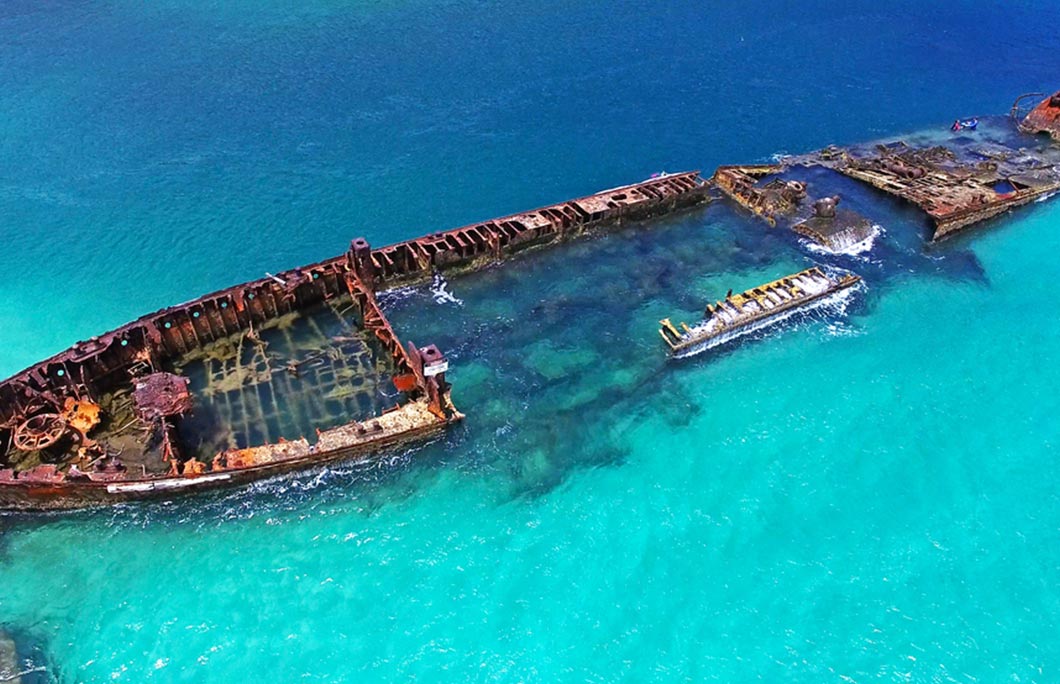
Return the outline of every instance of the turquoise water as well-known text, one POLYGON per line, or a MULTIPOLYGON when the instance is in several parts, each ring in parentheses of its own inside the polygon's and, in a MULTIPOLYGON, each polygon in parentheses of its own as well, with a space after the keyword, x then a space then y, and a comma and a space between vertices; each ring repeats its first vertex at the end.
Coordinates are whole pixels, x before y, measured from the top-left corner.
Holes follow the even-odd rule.
MULTIPOLYGON (((693 320, 706 300, 826 259, 722 204, 550 251, 447 284, 460 303, 437 304, 427 289, 388 295, 384 304, 402 335, 448 351, 456 403, 470 419, 441 439, 382 459, 195 500, 41 518, 0 516, 0 623, 46 671, 44 681, 591 681, 1055 681, 1059 674, 1060 503, 1051 479, 1058 440, 1056 274, 1060 205, 1037 204, 966 237, 925 248, 926 227, 906 207, 852 190, 845 201, 881 222, 886 232, 868 255, 825 260, 865 275, 867 286, 842 315, 828 311, 722 350, 668 365, 655 329, 659 317, 693 320)), ((73 342, 155 308, 251 277, 337 253, 357 234, 379 244, 644 178, 659 169, 703 168, 936 126, 960 116, 1005 112, 1017 93, 1059 88, 1058 9, 1017 2, 947 5, 813 2, 716 8, 628 3, 300 3, 33 3, 16 0, 0 6, 0 269, 0 374, 6 375, 73 342)))

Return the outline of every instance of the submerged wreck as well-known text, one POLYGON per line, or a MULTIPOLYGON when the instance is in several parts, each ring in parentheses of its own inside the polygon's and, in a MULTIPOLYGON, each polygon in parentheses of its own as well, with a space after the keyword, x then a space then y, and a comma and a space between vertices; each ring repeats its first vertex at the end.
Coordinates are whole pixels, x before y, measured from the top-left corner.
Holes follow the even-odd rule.
POLYGON ((870 154, 842 153, 827 159, 819 159, 817 163, 914 204, 926 213, 936 224, 931 240, 940 240, 963 228, 980 222, 1060 189, 1060 173, 1053 165, 1044 163, 1038 158, 1021 155, 1020 151, 995 149, 990 157, 975 160, 953 148, 940 145, 917 149, 898 141, 891 145, 880 145, 870 154))
POLYGON ((712 180, 725 195, 766 222, 772 227, 777 227, 782 220, 794 231, 829 251, 838 252, 847 247, 868 241, 873 237, 875 229, 870 221, 852 211, 836 208, 842 198, 838 195, 823 197, 812 202, 813 215, 799 220, 800 208, 809 203, 807 186, 803 182, 782 177, 789 167, 784 164, 744 166, 723 166, 717 170, 712 180))
MULTIPOLYGON (((834 253, 873 237, 874 223, 844 207, 838 194, 813 195, 816 186, 798 174, 807 169, 839 174, 915 205, 935 224, 929 237, 933 241, 1060 190, 1060 150, 1034 135, 1060 133, 1060 93, 1049 97, 992 139, 980 125, 975 132, 956 131, 945 143, 911 144, 904 141, 826 149, 765 164, 720 167, 708 181, 695 172, 669 174, 561 203, 375 249, 359 238, 340 256, 225 289, 149 315, 75 346, 0 382, 0 510, 72 509, 236 485, 321 465, 435 435, 464 417, 452 402, 447 358, 435 345, 416 345, 394 331, 376 297, 383 291, 430 281, 437 273, 467 273, 503 261, 527 249, 557 243, 604 227, 645 219, 726 197, 773 227, 786 228, 834 253)), ((679 330, 665 318, 660 332, 675 357, 773 322, 856 286, 859 276, 814 267, 709 305, 702 322, 679 330)))
POLYGON ((594 229, 671 212, 707 201, 707 184, 697 172, 670 174, 562 203, 376 249, 360 238, 341 256, 229 288, 150 314, 108 333, 91 338, 0 383, 0 509, 33 510, 68 509, 191 492, 250 482, 347 458, 436 434, 464 417, 451 401, 447 359, 439 349, 403 341, 393 330, 377 300, 378 292, 430 280, 435 272, 466 272, 499 262, 526 249, 574 237, 594 229))
POLYGON ((713 347, 732 340, 743 334, 774 324, 799 311, 805 311, 835 295, 854 286, 861 281, 861 277, 851 274, 830 275, 817 266, 753 288, 738 294, 728 293, 725 298, 707 305, 703 320, 691 327, 682 322, 680 331, 667 319, 662 319, 659 333, 675 356, 682 356, 694 351, 713 347))
POLYGON ((723 194, 772 226, 786 226, 828 249, 869 237, 873 223, 844 210, 834 211, 839 195, 812 200, 812 187, 788 174, 797 168, 826 169, 855 180, 918 207, 934 224, 930 241, 939 241, 1005 212, 1060 191, 1060 149, 1032 137, 1044 133, 1060 141, 1060 91, 1044 99, 1023 116, 1019 104, 1035 94, 1020 96, 1010 111, 1015 124, 1006 129, 995 127, 992 136, 976 126, 949 132, 945 140, 935 140, 928 144, 912 144, 900 139, 870 145, 832 146, 808 154, 788 156, 775 163, 719 167, 711 180, 723 194), (832 199, 831 206, 821 206, 821 199, 832 199), (806 216, 809 206, 815 206, 814 216, 806 216))
POLYGON ((877 227, 868 219, 854 212, 837 207, 841 198, 836 195, 819 199, 813 205, 813 216, 791 227, 794 232, 807 238, 831 252, 838 252, 869 242, 877 234, 877 227))

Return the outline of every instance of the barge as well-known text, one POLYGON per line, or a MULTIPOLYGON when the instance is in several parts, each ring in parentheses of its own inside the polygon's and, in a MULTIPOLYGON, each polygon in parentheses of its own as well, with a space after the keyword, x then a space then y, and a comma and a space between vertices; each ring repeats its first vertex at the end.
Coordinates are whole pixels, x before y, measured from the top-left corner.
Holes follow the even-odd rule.
POLYGON ((668 318, 660 321, 659 333, 668 346, 672 355, 680 357, 718 346, 744 334, 776 323, 799 311, 804 311, 824 302, 830 297, 852 287, 861 281, 860 277, 852 274, 830 275, 817 266, 753 288, 738 294, 730 293, 723 299, 707 305, 702 321, 691 327, 682 322, 680 331, 668 318))
POLYGON ((487 267, 528 249, 708 202, 707 183, 695 172, 669 174, 546 207, 374 249, 360 237, 340 256, 235 286, 145 316, 108 333, 87 340, 0 382, 0 510, 49 510, 82 508, 238 485, 319 466, 436 435, 464 417, 452 402, 446 357, 436 346, 415 344, 395 333, 376 297, 382 291, 430 280, 435 273, 459 273, 487 267))

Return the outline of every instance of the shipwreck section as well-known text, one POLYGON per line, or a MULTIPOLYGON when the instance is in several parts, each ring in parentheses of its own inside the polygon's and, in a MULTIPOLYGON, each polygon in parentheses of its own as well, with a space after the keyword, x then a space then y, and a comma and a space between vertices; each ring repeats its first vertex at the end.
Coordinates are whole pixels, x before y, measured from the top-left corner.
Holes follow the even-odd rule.
MULTIPOLYGON (((357 270, 362 251, 358 241, 341 257, 237 286, 149 315, 111 332, 78 345, 0 384, 0 508, 72 508, 251 481, 370 451, 437 432, 462 417, 450 401, 446 359, 436 347, 401 342, 381 310, 372 286, 362 281, 357 270), (187 358, 260 344, 261 331, 283 325, 309 308, 329 302, 340 303, 353 320, 363 344, 370 345, 390 372, 397 395, 395 403, 380 414, 347 422, 312 435, 312 445, 305 437, 225 450, 203 459, 182 438, 179 428, 197 400, 178 371, 187 358)), ((343 378, 335 382, 350 385, 355 378, 343 378)))
POLYGON ((731 199, 775 227, 779 216, 789 216, 795 213, 799 205, 807 196, 806 186, 802 182, 791 180, 784 180, 776 177, 766 180, 769 176, 777 176, 785 171, 787 166, 778 164, 761 165, 722 166, 717 169, 712 180, 717 187, 731 199))
POLYGON ((698 348, 704 349, 729 341, 744 332, 748 332, 773 323, 798 310, 804 310, 820 302, 829 296, 852 287, 862 280, 854 274, 830 275, 817 266, 736 294, 728 293, 724 299, 708 304, 701 322, 691 327, 682 322, 680 331, 667 318, 660 321, 660 334, 674 356, 681 356, 698 348))
POLYGON ((339 261, 289 272, 224 291, 154 314, 67 352, 4 383, 2 466, 0 470, 0 508, 69 508, 127 500, 157 493, 190 491, 253 480, 338 459, 436 432, 463 417, 450 402, 446 359, 436 347, 401 343, 383 314, 372 289, 362 282, 354 269, 356 249, 352 249, 339 261), (182 439, 178 427, 197 402, 184 377, 173 372, 185 359, 232 345, 255 344, 262 331, 281 324, 304 307, 332 298, 354 313, 358 328, 392 371, 393 383, 402 398, 381 414, 320 431, 312 444, 304 438, 223 451, 200 460, 182 439))
MULTIPOLYGON (((1060 141, 1060 90, 1040 102, 1025 116, 1019 126, 1021 131, 1031 134, 1048 134, 1055 140, 1060 141)), ((1036 93, 1023 96, 1017 99, 1012 108, 1014 117, 1018 114, 1021 101, 1028 97, 1041 96, 1036 93)))
POLYGON ((789 156, 770 164, 720 166, 711 179, 720 191, 771 226, 784 225, 834 251, 872 237, 873 225, 859 216, 827 205, 829 198, 838 204, 838 196, 821 198, 814 202, 813 215, 805 216, 809 188, 790 173, 796 166, 817 167, 834 171, 917 206, 935 223, 931 240, 941 240, 961 230, 1060 190, 1060 156, 1055 146, 1043 145, 1027 135, 1045 133, 1060 141, 1060 92, 1044 98, 1025 114, 1020 103, 1042 96, 1037 93, 1020 96, 1009 113, 1016 125, 990 120, 970 128, 961 127, 913 144, 900 140, 871 145, 831 146, 810 154, 789 156))
POLYGON ((837 207, 840 202, 840 195, 818 199, 813 206, 813 215, 791 227, 794 232, 808 238, 832 252, 839 252, 869 240, 874 234, 874 227, 871 221, 857 213, 837 207))
POLYGON ((932 239, 939 240, 963 228, 980 222, 1060 189, 1060 176, 1055 167, 1020 152, 995 149, 992 157, 974 161, 962 157, 956 150, 940 145, 923 148, 912 147, 901 141, 887 145, 879 145, 870 153, 829 150, 817 157, 814 162, 914 204, 927 214, 936 224, 932 239))
POLYGON ((708 198, 708 183, 699 177, 699 171, 664 175, 638 184, 626 186, 527 212, 499 218, 396 244, 373 251, 364 264, 363 277, 382 289, 429 280, 435 271, 469 271, 501 261, 522 250, 577 236, 602 225, 617 225, 629 220, 641 220, 705 202, 708 198))
POLYGON ((379 291, 427 280, 436 272, 464 272, 496 263, 526 249, 570 238, 600 227, 667 213, 707 201, 708 183, 694 172, 666 175, 567 202, 373 250, 364 239, 355 239, 343 255, 228 288, 145 316, 115 330, 82 342, 0 383, 0 509, 55 509, 80 507, 248 482, 362 453, 439 432, 464 416, 453 406, 446 377, 448 362, 439 348, 404 342, 395 332, 376 299, 379 291), (328 401, 356 389, 358 365, 351 358, 367 349, 385 370, 395 402, 374 414, 318 427, 314 434, 272 439, 273 431, 248 429, 227 448, 203 455, 202 445, 189 443, 186 422, 204 396, 183 372, 192 364, 208 361, 206 380, 216 379, 236 399, 226 417, 234 421, 239 413, 251 427, 292 409, 292 395, 280 396, 276 390, 292 384, 263 382, 259 374, 287 373, 310 384, 298 396, 328 401), (282 361, 268 343, 269 333, 312 324, 312 312, 321 308, 350 321, 351 333, 331 337, 318 348, 282 361), (247 410, 268 404, 272 413, 246 417, 247 410), (238 399, 249 392, 260 393, 260 403, 238 399), (233 368, 235 372, 220 371, 215 379, 208 369, 233 368))
POLYGON ((788 164, 764 164, 760 165, 724 166, 718 168, 711 181, 728 197, 766 222, 772 227, 785 226, 832 252, 838 252, 871 239, 875 229, 870 221, 852 211, 836 208, 840 201, 839 195, 822 198, 812 202, 812 216, 804 217, 804 207, 810 203, 807 185, 801 181, 783 177, 790 168, 788 164))

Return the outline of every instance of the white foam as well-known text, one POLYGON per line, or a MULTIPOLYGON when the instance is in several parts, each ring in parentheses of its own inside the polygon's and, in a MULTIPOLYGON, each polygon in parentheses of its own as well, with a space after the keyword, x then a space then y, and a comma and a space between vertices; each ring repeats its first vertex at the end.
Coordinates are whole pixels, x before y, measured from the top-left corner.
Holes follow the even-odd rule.
POLYGON ((394 305, 417 296, 420 290, 414 286, 407 286, 388 290, 378 293, 377 298, 382 306, 394 305))
POLYGON ((449 292, 447 288, 448 284, 442 275, 436 273, 430 289, 435 302, 438 304, 445 304, 450 303, 459 306, 463 306, 464 302, 449 292))
POLYGON ((834 250, 811 240, 805 240, 806 246, 809 251, 822 254, 836 255, 841 254, 851 256, 855 256, 869 251, 873 248, 875 240, 885 232, 881 225, 874 224, 868 236, 862 240, 842 242, 840 247, 834 250))

